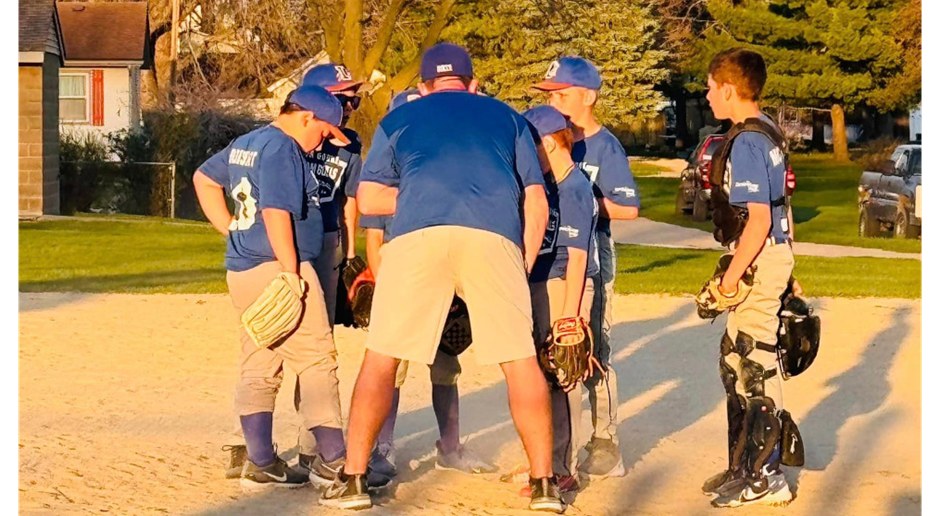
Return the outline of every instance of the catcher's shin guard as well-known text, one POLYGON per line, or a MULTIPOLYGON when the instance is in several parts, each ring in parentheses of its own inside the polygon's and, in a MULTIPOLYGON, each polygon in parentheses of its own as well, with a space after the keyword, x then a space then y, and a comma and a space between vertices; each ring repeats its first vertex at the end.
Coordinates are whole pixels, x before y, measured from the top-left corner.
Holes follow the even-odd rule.
POLYGON ((773 400, 767 397, 757 397, 747 399, 747 439, 745 447, 747 476, 752 485, 761 481, 766 482, 766 473, 771 473, 779 471, 780 461, 780 454, 778 448, 780 442, 781 430, 780 422, 776 415, 776 408, 773 400))

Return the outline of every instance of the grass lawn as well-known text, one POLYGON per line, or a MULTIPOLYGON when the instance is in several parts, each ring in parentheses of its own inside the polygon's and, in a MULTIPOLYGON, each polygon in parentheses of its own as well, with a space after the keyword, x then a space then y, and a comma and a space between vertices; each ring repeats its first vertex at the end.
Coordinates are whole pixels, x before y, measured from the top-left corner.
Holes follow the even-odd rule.
POLYGON ((670 170, 661 166, 646 162, 631 159, 630 165, 631 171, 635 177, 639 177, 654 176, 664 172, 668 172, 670 170))
MULTIPOLYGON (((793 209, 797 241, 883 249, 892 251, 917 253, 921 252, 921 241, 889 238, 863 238, 858 236, 857 187, 862 168, 854 163, 846 164, 837 163, 827 154, 796 155, 792 155, 792 165, 797 177, 797 188, 793 198, 793 209)), ((654 220, 707 230, 712 230, 711 222, 697 223, 692 221, 690 215, 675 215, 675 202, 679 179, 640 176, 637 180, 641 196, 641 215, 654 220)))
MULTIPOLYGON (((160 293, 226 293, 225 272, 222 266, 226 241, 207 224, 195 222, 178 223, 137 217, 132 220, 70 220, 21 222, 19 228, 20 292, 54 291, 160 293)), ((811 296, 865 296, 919 298, 921 262, 916 260, 899 260, 856 258, 822 258, 800 257, 797 261, 797 275, 811 296)), ((623 293, 690 294, 696 292, 714 269, 719 252, 669 249, 619 245, 617 291, 623 293)), ((357 250, 364 256, 361 238, 357 250)))

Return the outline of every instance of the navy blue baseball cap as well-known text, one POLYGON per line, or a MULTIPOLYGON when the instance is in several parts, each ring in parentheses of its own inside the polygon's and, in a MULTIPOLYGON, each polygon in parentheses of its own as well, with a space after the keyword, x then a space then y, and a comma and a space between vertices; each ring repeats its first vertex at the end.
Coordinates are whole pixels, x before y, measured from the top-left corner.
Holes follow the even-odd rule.
POLYGON ((536 84, 532 87, 545 91, 552 91, 572 87, 582 87, 594 90, 599 90, 601 86, 601 78, 597 68, 589 61, 581 57, 567 56, 552 62, 542 82, 536 84))
POLYGON ((343 144, 349 144, 350 140, 345 135, 339 127, 342 123, 343 107, 339 100, 331 93, 322 87, 309 85, 301 87, 288 94, 287 101, 297 105, 306 111, 311 111, 316 119, 323 121, 331 126, 331 138, 343 144))
POLYGON ((464 48, 451 43, 440 43, 428 49, 422 56, 420 72, 423 81, 428 81, 439 77, 450 76, 460 76, 473 77, 473 70, 470 56, 464 48))
POLYGON ((355 88, 357 92, 363 81, 354 81, 352 75, 344 65, 330 62, 313 67, 304 75, 301 86, 306 86, 310 85, 319 86, 331 92, 340 91, 355 88))
POLYGON ((389 112, 408 102, 422 97, 418 89, 407 89, 396 95, 390 102, 388 110, 389 112))
POLYGON ((569 121, 563 114, 553 107, 547 105, 543 105, 529 109, 521 114, 537 132, 539 138, 543 138, 551 134, 564 130, 569 127, 569 121))

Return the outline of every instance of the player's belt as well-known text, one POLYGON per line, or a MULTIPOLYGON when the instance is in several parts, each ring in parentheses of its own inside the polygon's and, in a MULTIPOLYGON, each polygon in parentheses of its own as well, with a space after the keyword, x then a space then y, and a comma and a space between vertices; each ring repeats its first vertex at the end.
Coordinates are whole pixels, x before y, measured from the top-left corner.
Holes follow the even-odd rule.
MULTIPOLYGON (((787 244, 789 245, 791 242, 791 238, 778 239, 773 236, 769 236, 765 241, 765 246, 770 247, 778 245, 787 244)), ((740 241, 734 241, 729 247, 730 250, 733 251, 738 247, 740 241)))

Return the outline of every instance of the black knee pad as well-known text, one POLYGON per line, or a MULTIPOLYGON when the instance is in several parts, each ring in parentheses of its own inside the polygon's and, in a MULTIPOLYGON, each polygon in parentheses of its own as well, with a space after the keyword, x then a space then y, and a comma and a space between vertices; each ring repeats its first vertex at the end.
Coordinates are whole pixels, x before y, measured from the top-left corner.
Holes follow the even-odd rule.
POLYGON ((761 470, 766 464, 771 472, 779 469, 779 453, 771 464, 767 461, 773 457, 781 436, 781 426, 776 413, 775 405, 772 399, 767 397, 753 397, 747 399, 747 418, 748 434, 745 449, 748 476, 752 478, 762 478, 761 470))
POLYGON ((774 370, 766 371, 763 366, 756 362, 746 358, 742 358, 740 362, 741 374, 740 380, 749 398, 764 397, 764 386, 765 380, 772 377, 777 372, 774 370))
POLYGON ((742 357, 747 357, 756 346, 756 342, 754 338, 748 334, 742 331, 739 331, 734 342, 733 351, 742 357))
POLYGON ((734 346, 734 342, 726 331, 723 335, 721 340, 720 349, 720 353, 722 357, 726 356, 735 351, 734 346))

